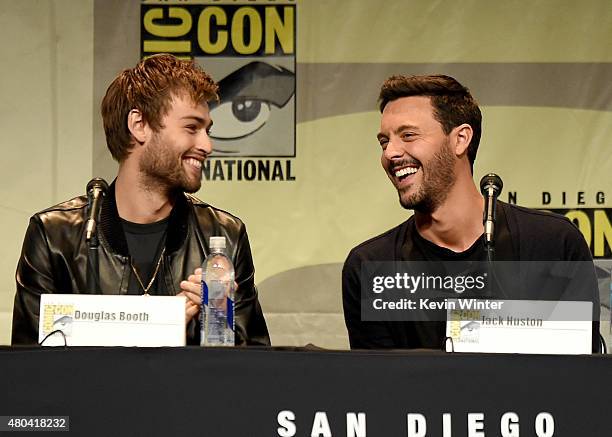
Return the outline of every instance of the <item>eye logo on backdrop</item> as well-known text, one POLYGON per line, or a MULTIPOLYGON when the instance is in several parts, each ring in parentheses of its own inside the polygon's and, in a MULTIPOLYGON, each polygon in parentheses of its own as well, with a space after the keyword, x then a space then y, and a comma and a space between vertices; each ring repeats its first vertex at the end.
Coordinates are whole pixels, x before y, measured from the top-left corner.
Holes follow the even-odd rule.
POLYGON ((296 7, 294 0, 272 1, 253 1, 242 5, 228 2, 210 1, 179 2, 174 4, 163 2, 146 2, 141 5, 141 55, 145 57, 157 53, 170 53, 183 58, 194 58, 220 85, 220 102, 211 105, 211 114, 214 124, 211 134, 214 150, 211 159, 205 162, 203 173, 206 180, 240 180, 291 181, 296 179, 291 166, 296 155, 295 125, 296 55, 295 49, 296 7))

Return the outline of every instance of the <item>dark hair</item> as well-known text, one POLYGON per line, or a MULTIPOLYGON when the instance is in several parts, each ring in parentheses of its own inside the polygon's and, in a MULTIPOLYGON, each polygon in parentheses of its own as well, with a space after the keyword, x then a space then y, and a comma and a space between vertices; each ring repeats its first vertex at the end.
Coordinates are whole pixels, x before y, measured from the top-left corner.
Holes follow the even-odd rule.
POLYGON ((388 103, 397 99, 410 96, 425 96, 430 97, 434 117, 441 125, 447 136, 454 128, 465 123, 471 125, 473 132, 473 136, 468 147, 468 158, 473 172, 473 164, 476 157, 481 135, 482 116, 477 103, 470 93, 469 89, 460 84, 456 79, 445 75, 407 76, 396 75, 389 78, 383 83, 379 97, 381 113, 388 103))
POLYGON ((115 78, 108 88, 101 105, 101 111, 107 145, 114 159, 120 162, 127 157, 132 146, 132 137, 127 125, 127 116, 132 109, 138 109, 142 113, 144 121, 150 125, 152 129, 157 131, 163 127, 161 121, 170 108, 171 101, 174 95, 186 94, 196 103, 213 100, 218 100, 218 87, 210 76, 192 60, 181 60, 169 54, 161 54, 152 56, 139 62, 134 69, 126 69, 115 78))

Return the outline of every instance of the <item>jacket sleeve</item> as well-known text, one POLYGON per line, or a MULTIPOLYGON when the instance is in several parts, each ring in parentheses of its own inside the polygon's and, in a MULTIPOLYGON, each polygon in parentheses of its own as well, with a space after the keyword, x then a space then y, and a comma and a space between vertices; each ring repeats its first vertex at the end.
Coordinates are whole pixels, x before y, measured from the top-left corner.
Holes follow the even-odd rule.
POLYGON ((355 252, 351 252, 344 264, 342 274, 342 286, 344 315, 351 349, 362 349, 393 348, 395 345, 388 324, 384 322, 363 321, 361 315, 361 283, 360 278, 361 260, 355 252))
POLYGON ((590 250, 580 230, 568 219, 560 215, 530 210, 518 207, 511 207, 503 203, 511 233, 518 236, 520 251, 519 259, 523 261, 549 261, 578 262, 572 268, 578 269, 581 273, 570 278, 567 288, 575 295, 576 290, 580 290, 580 295, 570 300, 579 300, 593 302, 592 344, 592 352, 599 352, 600 336, 599 330, 600 306, 599 293, 596 274, 590 250))
POLYGON ((40 298, 41 293, 55 293, 53 270, 50 259, 50 252, 46 236, 40 220, 36 216, 31 218, 24 240, 21 254, 16 271, 16 292, 14 304, 12 326, 12 345, 33 345, 38 343, 38 333, 40 298))
POLYGON ((235 298, 235 317, 236 345, 261 345, 270 346, 270 340, 266 323, 258 298, 258 293, 254 281, 254 268, 249 241, 245 227, 242 223, 239 233, 236 249, 236 253, 234 261, 235 276, 238 287, 235 298))
MULTIPOLYGON (((592 344, 592 352, 597 353, 601 351, 600 346, 600 340, 604 341, 600 334, 600 300, 597 276, 591 252, 580 230, 570 223, 569 229, 564 242, 566 258, 572 261, 577 261, 579 265, 577 268, 580 273, 574 276, 582 282, 580 285, 587 293, 584 298, 591 301, 593 305, 592 344)), ((578 284, 571 284, 574 289, 578 288, 578 284)))

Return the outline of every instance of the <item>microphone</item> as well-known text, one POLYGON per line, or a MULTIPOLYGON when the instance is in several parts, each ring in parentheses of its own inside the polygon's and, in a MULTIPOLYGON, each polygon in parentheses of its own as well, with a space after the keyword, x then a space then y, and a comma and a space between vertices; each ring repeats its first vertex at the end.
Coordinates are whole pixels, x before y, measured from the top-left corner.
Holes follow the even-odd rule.
POLYGON ((100 209, 103 195, 105 195, 109 188, 107 182, 101 178, 94 178, 88 182, 86 188, 88 199, 88 215, 86 225, 86 241, 90 241, 96 232, 96 225, 99 220, 100 209))
POLYGON ((503 183, 500 177, 493 173, 489 173, 482 178, 480 182, 480 188, 485 200, 485 205, 484 209, 483 220, 485 239, 485 247, 489 253, 493 253, 494 241, 494 231, 496 215, 496 204, 497 198, 501 192, 503 187, 503 183))

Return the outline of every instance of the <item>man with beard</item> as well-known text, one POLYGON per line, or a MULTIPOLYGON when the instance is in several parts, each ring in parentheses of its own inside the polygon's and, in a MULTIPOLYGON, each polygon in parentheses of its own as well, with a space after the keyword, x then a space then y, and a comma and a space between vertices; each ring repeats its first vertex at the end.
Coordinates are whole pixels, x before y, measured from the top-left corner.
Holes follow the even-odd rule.
MULTIPOLYGON (((252 344, 269 345, 269 337, 254 285, 254 268, 245 226, 237 217, 209 205, 190 195, 200 189, 202 163, 213 150, 209 134, 212 124, 208 102, 218 99, 218 87, 208 74, 191 61, 182 61, 170 55, 156 55, 140 62, 135 68, 123 71, 110 85, 102 102, 101 109, 108 149, 119 164, 118 173, 102 202, 98 227, 100 284, 98 292, 102 294, 161 295, 185 295, 188 344, 199 344, 199 327, 201 266, 209 250, 209 236, 225 236, 227 245, 226 252, 234 263, 237 286, 235 301, 236 344, 252 344)), ((40 293, 88 293, 86 276, 88 249, 84 232, 87 215, 87 196, 81 196, 42 211, 30 219, 16 273, 17 289, 14 306, 12 344, 37 344, 40 293)))
MULTIPOLYGON (((446 261, 486 261, 486 253, 483 235, 483 220, 484 200, 473 180, 473 166, 481 135, 481 112, 469 91, 452 77, 441 75, 426 76, 394 76, 385 81, 380 92, 381 127, 377 137, 382 149, 381 164, 398 192, 400 203, 404 208, 414 210, 414 215, 400 225, 355 247, 349 254, 343 268, 342 280, 344 312, 351 348, 422 348, 443 349, 447 322, 434 317, 429 321, 363 321, 361 309, 361 271, 372 262, 415 261, 431 261, 438 268, 446 261)), ((498 202, 497 221, 495 232, 496 260, 567 261, 593 261, 590 252, 579 230, 563 217, 498 202)), ((598 322, 594 322, 593 349, 598 347, 598 322)), ((599 309, 598 295, 589 296, 597 314, 599 309)), ((364 289, 372 290, 372 284, 364 284, 364 289)))

